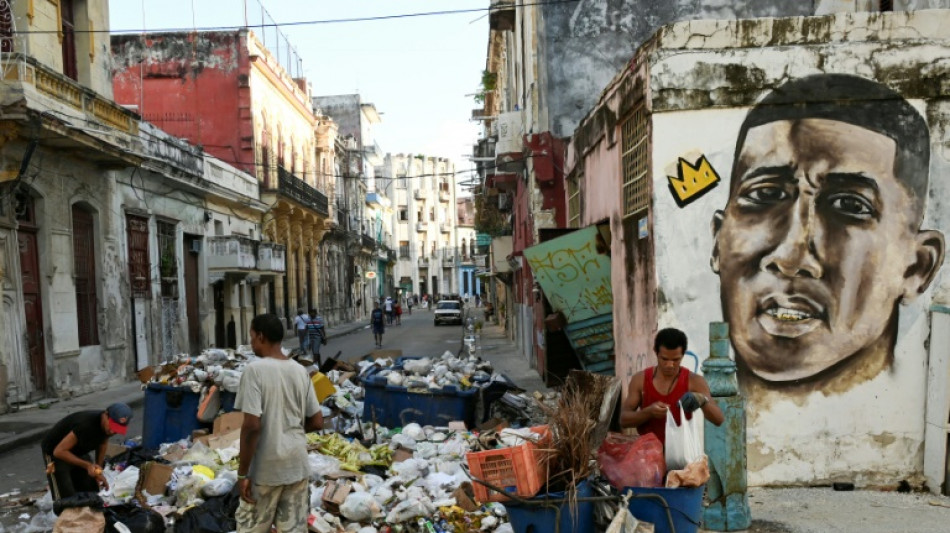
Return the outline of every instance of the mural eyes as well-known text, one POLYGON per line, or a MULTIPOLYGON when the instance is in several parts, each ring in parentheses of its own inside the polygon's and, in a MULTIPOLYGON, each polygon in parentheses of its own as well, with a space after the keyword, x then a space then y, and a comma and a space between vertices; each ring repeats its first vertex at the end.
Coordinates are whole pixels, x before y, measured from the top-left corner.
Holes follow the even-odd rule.
POLYGON ((790 198, 789 193, 780 186, 769 184, 764 184, 752 187, 745 191, 741 197, 746 204, 763 205, 774 204, 790 198))
POLYGON ((876 212, 871 203, 861 196, 852 194, 839 194, 829 197, 828 201, 832 209, 841 214, 848 217, 864 220, 870 219, 876 216, 876 212))

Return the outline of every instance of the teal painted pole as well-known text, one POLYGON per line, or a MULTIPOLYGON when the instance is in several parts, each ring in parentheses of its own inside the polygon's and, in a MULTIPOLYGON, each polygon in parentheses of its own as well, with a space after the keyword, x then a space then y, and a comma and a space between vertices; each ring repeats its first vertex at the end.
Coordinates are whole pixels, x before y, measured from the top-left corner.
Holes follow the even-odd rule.
POLYGON ((728 324, 723 322, 711 322, 709 329, 710 356, 702 365, 704 376, 708 383, 712 394, 725 416, 725 422, 719 427, 705 421, 705 451, 709 461, 710 479, 707 485, 708 506, 704 509, 704 529, 718 531, 733 531, 746 529, 752 524, 747 491, 747 470, 745 400, 739 393, 736 378, 736 365, 729 355, 730 347, 728 324))

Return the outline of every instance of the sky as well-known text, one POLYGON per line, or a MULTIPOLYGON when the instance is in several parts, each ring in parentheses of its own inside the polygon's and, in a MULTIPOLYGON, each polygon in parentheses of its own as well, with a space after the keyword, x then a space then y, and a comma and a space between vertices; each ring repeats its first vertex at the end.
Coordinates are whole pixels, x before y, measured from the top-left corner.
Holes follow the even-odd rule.
MULTIPOLYGON (((472 109, 480 107, 473 99, 485 67, 488 33, 487 11, 355 22, 293 25, 279 28, 301 58, 302 72, 312 86, 313 95, 361 94, 363 102, 375 104, 383 119, 376 129, 376 140, 384 152, 434 155, 453 159, 458 171, 472 166, 468 160, 481 125, 470 120, 472 109)), ((110 24, 112 31, 130 31, 244 26, 246 3, 248 26, 261 23, 261 4, 277 24, 411 14, 416 13, 488 8, 489 0, 114 0, 110 1, 110 24)), ((274 53, 278 40, 273 27, 263 31, 267 47, 274 53)), ((286 62, 286 43, 280 39, 281 59, 286 62)))

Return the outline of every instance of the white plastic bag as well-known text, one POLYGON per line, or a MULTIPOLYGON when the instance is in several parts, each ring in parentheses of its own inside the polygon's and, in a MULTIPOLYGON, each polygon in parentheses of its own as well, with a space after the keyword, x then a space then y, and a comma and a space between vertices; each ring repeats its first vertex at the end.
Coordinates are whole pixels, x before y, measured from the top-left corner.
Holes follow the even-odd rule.
POLYGON ((686 420, 685 413, 681 413, 682 425, 677 425, 670 408, 667 412, 665 443, 665 458, 668 471, 684 469, 688 464, 701 458, 703 454, 702 443, 698 440, 699 430, 697 425, 702 418, 695 412, 691 420, 686 420))

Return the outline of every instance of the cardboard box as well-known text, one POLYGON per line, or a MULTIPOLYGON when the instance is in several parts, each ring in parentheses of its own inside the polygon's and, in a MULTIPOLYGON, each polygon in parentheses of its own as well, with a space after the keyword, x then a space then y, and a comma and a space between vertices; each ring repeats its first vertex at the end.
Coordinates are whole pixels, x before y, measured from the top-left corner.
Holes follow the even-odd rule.
POLYGON ((126 446, 113 443, 109 442, 107 446, 105 453, 105 459, 110 459, 127 451, 129 448, 126 446))
POLYGON ((451 421, 448 425, 448 429, 452 431, 459 431, 463 432, 467 431, 467 427, 464 421, 451 421))
POLYGON ((237 429, 221 435, 216 434, 210 435, 206 444, 210 448, 214 450, 235 446, 239 446, 240 437, 241 429, 237 429))
POLYGON ((162 458, 170 463, 175 463, 182 460, 185 455, 188 451, 186 449, 178 446, 175 446, 165 453, 162 458))
POLYGON ((209 431, 206 429, 197 429, 192 431, 191 436, 192 441, 196 441, 200 438, 209 435, 209 431))
POLYGON ((393 452, 392 461, 393 463, 397 463, 402 462, 413 457, 413 453, 410 451, 400 447, 393 452))
POLYGON ((213 433, 219 435, 231 432, 236 429, 240 429, 243 423, 244 414, 239 411, 233 411, 219 416, 214 420, 213 433))
POLYGON ((326 484, 323 496, 322 502, 324 509, 334 514, 339 514, 339 507, 345 500, 347 496, 352 490, 352 483, 347 480, 331 480, 326 484))
POLYGON ((173 468, 172 466, 154 462, 146 462, 140 473, 139 482, 142 490, 147 492, 152 495, 164 495, 168 483, 171 479, 173 468))
POLYGON ((148 383, 155 376, 157 367, 150 366, 142 369, 137 372, 137 376, 141 383, 148 383))
POLYGON ((342 372, 338 378, 337 383, 339 385, 341 385, 348 380, 353 380, 353 378, 357 376, 357 372, 348 371, 344 371, 346 372, 342 372))
POLYGON ((456 501, 458 506, 468 512, 473 512, 478 510, 480 506, 475 501, 473 485, 469 482, 465 481, 453 492, 452 496, 456 501))

